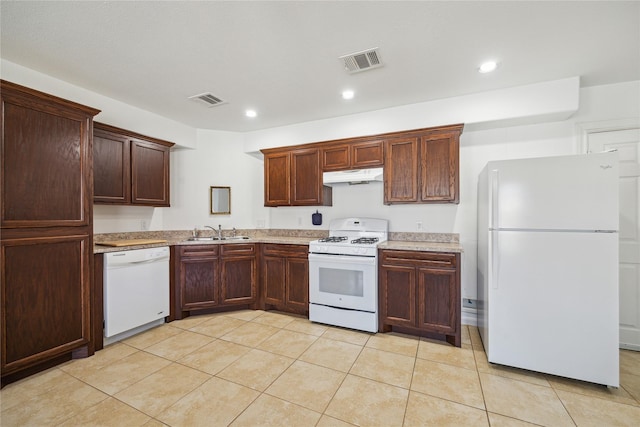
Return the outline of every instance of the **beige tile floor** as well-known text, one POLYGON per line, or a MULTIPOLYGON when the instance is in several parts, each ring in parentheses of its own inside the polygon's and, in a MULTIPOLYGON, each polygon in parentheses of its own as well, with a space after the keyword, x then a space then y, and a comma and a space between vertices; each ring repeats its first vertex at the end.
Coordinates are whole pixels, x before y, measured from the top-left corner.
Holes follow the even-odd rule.
POLYGON ((475 327, 463 326, 463 348, 455 348, 443 343, 396 334, 369 334, 311 323, 303 318, 274 312, 240 311, 223 314, 196 316, 161 326, 108 347, 87 359, 75 360, 5 387, 0 393, 2 426, 277 426, 493 426, 636 426, 640 425, 640 353, 621 351, 621 387, 613 390, 600 386, 489 364, 475 327))

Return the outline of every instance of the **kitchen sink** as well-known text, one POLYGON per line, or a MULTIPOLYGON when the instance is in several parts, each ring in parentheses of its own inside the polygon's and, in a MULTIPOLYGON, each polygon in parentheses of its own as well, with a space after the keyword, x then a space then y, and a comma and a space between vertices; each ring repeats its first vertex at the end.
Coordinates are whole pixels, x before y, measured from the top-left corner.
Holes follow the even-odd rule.
POLYGON ((231 237, 222 237, 224 238, 220 239, 217 237, 191 237, 186 240, 190 241, 208 241, 229 240, 246 240, 251 239, 247 236, 235 236, 231 237))

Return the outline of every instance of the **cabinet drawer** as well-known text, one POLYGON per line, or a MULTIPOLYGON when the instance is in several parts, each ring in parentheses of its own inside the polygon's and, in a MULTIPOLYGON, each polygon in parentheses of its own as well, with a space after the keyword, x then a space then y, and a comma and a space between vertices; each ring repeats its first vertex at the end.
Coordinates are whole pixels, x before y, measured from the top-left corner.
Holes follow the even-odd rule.
POLYGON ((380 256, 382 265, 388 264, 399 265, 397 264, 403 265, 424 266, 446 268, 456 268, 458 263, 456 254, 452 253, 430 252, 409 251, 381 250, 380 256))
POLYGON ((208 245, 204 245, 182 246, 179 249, 179 254, 181 258, 188 257, 203 257, 218 256, 219 249, 219 245, 210 244, 208 245))
POLYGON ((308 251, 309 249, 307 245, 300 245, 278 244, 263 244, 263 254, 269 256, 291 257, 302 258, 308 258, 308 251))
POLYGON ((255 244, 251 243, 252 244, 225 244, 221 246, 221 255, 225 257, 230 256, 255 256, 255 244))

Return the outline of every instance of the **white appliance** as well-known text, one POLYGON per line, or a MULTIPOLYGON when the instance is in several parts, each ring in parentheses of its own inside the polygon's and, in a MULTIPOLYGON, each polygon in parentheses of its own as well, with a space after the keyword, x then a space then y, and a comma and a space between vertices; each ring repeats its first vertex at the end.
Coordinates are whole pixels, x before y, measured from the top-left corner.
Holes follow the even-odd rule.
POLYGON ((110 343, 126 337, 145 329, 146 325, 153 326, 164 322, 164 317, 169 316, 169 247, 163 247, 123 251, 104 254, 104 328, 105 344, 110 343))
POLYGON ((334 184, 362 184, 376 181, 381 182, 383 181, 383 168, 375 168, 351 170, 324 172, 323 175, 323 184, 330 186, 334 184))
POLYGON ((388 234, 388 221, 383 219, 362 218, 333 219, 330 223, 329 237, 310 242, 309 247, 309 320, 317 322, 371 332, 378 332, 377 244, 387 240, 388 234))
POLYGON ((618 316, 618 166, 617 153, 595 154, 489 162, 479 176, 478 195, 478 324, 485 351, 490 362, 616 387, 619 387, 618 316))

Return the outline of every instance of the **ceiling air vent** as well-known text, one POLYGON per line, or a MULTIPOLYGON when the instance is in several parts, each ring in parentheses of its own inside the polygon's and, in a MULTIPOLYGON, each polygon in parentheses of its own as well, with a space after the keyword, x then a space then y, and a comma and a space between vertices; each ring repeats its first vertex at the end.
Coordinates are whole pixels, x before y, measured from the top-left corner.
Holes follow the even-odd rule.
POLYGON ((380 67, 383 65, 380 59, 380 57, 377 46, 376 48, 368 49, 368 50, 357 52, 339 57, 339 59, 343 60, 345 69, 350 73, 354 73, 380 67))
POLYGON ((190 99, 200 103, 207 106, 207 107, 211 107, 219 105, 226 103, 227 102, 217 97, 210 93, 204 93, 188 97, 190 99))

